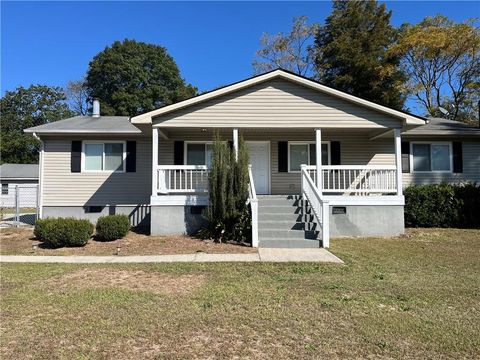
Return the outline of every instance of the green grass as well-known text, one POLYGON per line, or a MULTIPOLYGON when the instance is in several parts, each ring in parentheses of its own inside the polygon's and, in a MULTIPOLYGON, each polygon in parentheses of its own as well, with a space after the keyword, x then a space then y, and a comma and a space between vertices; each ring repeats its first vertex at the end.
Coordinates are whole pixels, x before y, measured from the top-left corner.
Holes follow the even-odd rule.
POLYGON ((72 359, 187 358, 322 358, 480 358, 480 230, 444 230, 434 229, 409 232, 410 236, 391 239, 333 239, 331 251, 345 261, 345 265, 319 264, 204 264, 102 265, 2 264, 2 310, 0 354, 2 358, 72 359), (183 293, 155 291, 89 284, 87 272, 84 284, 72 283, 70 288, 64 277, 96 270, 100 273, 105 269, 109 275, 114 270, 126 272, 143 270, 160 284, 165 276, 183 281, 197 282, 197 286, 183 293))

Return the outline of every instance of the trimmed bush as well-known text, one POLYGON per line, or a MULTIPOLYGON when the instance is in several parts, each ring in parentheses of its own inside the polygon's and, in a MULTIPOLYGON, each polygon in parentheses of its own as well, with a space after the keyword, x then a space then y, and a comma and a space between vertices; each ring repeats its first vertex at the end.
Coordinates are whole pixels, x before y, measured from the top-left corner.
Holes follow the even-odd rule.
POLYGON ((99 240, 106 241, 110 241, 122 238, 127 235, 127 234, 130 229, 130 224, 128 216, 124 215, 110 215, 108 216, 103 216, 98 218, 96 226, 96 234, 99 240))
POLYGON ((480 209, 480 187, 474 183, 468 183, 457 185, 442 184, 436 185, 416 185, 408 187, 405 191, 405 225, 408 227, 439 227, 480 228, 480 217, 477 210, 480 209))
POLYGON ((49 218, 45 219, 40 219, 35 222, 34 235, 46 245, 53 248, 64 247, 77 247, 86 245, 93 233, 94 227, 88 220, 69 218, 49 218))

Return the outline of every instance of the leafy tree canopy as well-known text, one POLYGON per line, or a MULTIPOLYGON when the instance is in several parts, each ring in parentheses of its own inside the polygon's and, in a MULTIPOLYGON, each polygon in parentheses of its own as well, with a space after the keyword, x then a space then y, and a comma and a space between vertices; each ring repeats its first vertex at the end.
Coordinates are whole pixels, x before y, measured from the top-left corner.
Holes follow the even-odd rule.
POLYGON ((117 41, 95 56, 89 65, 86 80, 86 86, 90 98, 98 97, 102 104, 101 110, 103 115, 118 115, 133 116, 194 96, 198 90, 191 85, 185 83, 176 64, 164 47, 126 39, 122 42, 117 41))
POLYGON ((0 99, 1 123, 1 163, 34 163, 38 162, 38 151, 39 143, 29 134, 22 132, 26 128, 36 126, 63 119, 70 117, 74 115, 65 102, 66 98, 61 88, 41 85, 32 85, 28 88, 20 87, 13 91, 7 91, 4 96, 0 99))
POLYGON ((402 56, 402 65, 409 78, 405 88, 423 107, 426 113, 433 116, 443 116, 439 109, 441 107, 447 109, 451 119, 462 120, 466 121, 473 118, 477 112, 475 108, 480 97, 480 30, 474 26, 471 20, 464 23, 457 23, 440 14, 434 17, 427 17, 416 25, 405 24, 402 26, 398 43, 391 47, 390 53, 402 56))
POLYGON ((397 31, 390 24, 391 12, 387 11, 384 4, 378 5, 375 0, 366 1, 334 1, 332 14, 327 17, 325 25, 320 28, 315 40, 316 64, 318 76, 325 84, 368 100, 401 110, 405 100, 401 92, 404 79, 403 73, 398 69, 399 57, 387 52, 388 47, 394 43, 397 31))

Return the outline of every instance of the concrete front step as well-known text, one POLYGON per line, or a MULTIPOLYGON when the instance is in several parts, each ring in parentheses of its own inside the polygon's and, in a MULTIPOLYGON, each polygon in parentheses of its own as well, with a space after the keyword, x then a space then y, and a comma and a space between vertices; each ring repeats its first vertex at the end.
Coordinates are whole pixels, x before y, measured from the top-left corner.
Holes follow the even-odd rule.
POLYGON ((271 229, 265 229, 260 226, 259 227, 259 233, 258 231, 259 240, 266 238, 274 238, 297 239, 304 239, 305 237, 305 231, 301 230, 292 230, 287 228, 271 229))
POLYGON ((291 240, 293 239, 271 238, 266 238, 259 241, 259 247, 262 248, 320 248, 320 241, 316 240, 301 239, 297 239, 291 240))

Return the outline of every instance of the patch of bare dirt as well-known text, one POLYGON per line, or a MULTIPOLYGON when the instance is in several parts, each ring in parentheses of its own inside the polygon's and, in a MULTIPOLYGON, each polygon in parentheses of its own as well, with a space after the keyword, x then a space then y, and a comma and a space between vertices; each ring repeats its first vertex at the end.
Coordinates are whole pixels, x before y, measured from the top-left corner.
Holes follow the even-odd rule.
POLYGON ((89 288, 98 289, 116 288, 137 291, 143 291, 158 294, 165 294, 182 295, 190 293, 205 283, 205 276, 192 274, 182 275, 177 275, 154 272, 149 272, 138 270, 120 270, 100 268, 92 269, 86 269, 79 270, 59 277, 54 277, 42 282, 41 284, 56 290, 65 291, 74 288, 80 288, 85 289, 89 288))
POLYGON ((40 243, 34 237, 32 228, 10 228, 8 229, 0 229, 0 253, 7 255, 118 255, 150 255, 173 254, 189 254, 197 252, 214 253, 256 253, 256 249, 248 246, 244 246, 232 243, 230 244, 221 244, 210 241, 206 241, 187 236, 152 236, 131 231, 125 238, 113 241, 106 242, 98 241, 91 239, 84 247, 78 247, 51 249, 43 247, 41 243, 34 252, 31 245, 40 243))

